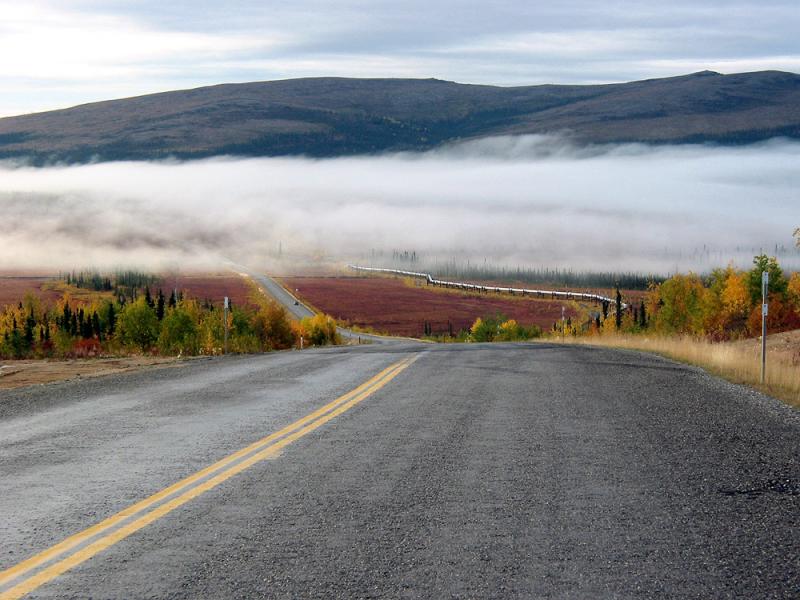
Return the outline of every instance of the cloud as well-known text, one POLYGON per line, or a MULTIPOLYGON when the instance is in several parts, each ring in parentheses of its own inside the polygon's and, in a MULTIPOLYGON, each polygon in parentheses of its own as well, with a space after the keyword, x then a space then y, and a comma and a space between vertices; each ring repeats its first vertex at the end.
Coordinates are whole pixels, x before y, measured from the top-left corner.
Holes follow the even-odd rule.
POLYGON ((323 160, 289 158, 143 163, 127 162, 65 167, 33 168, 6 163, 0 169, 0 243, 3 247, 0 268, 23 267, 74 268, 84 266, 216 266, 225 257, 259 268, 276 269, 275 252, 279 245, 292 260, 291 267, 324 255, 327 261, 367 260, 374 250, 410 249, 431 261, 453 258, 513 265, 668 272, 679 268, 705 270, 734 260, 745 266, 756 252, 778 250, 787 267, 800 268, 800 255, 791 247, 800 178, 800 143, 775 142, 742 148, 611 146, 578 149, 565 140, 541 136, 481 140, 426 153, 323 160))
POLYGON ((222 3, 205 0, 169 2, 101 2, 85 0, 67 5, 45 0, 22 3, 0 0, 0 82, 3 86, 0 115, 62 107, 76 103, 212 84, 309 76, 390 77, 433 77, 470 83, 521 85, 545 83, 608 83, 712 69, 725 73, 761 69, 800 70, 800 49, 796 33, 800 26, 800 15, 795 0, 720 0, 660 2, 653 0, 606 3, 584 0, 550 3, 502 0, 480 3, 458 0, 360 1, 280 0, 264 3, 241 0, 222 3))

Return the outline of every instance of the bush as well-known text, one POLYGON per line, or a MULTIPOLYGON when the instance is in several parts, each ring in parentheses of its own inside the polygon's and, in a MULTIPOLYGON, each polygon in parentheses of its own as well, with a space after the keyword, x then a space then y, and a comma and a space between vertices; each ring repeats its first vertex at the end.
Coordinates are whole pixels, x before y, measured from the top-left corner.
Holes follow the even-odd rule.
POLYGON ((317 346, 332 344, 340 344, 341 340, 337 330, 336 321, 328 315, 318 314, 313 317, 303 319, 300 324, 300 333, 309 344, 317 346))
POLYGON ((271 302, 260 309, 253 319, 253 331, 263 350, 291 348, 295 342, 295 335, 285 309, 276 303, 271 302))
POLYGON ((477 318, 470 331, 470 340, 476 342, 511 341, 521 341, 534 338, 539 338, 542 334, 542 329, 535 325, 528 327, 521 326, 515 319, 508 319, 500 314, 493 317, 477 318))
POLYGON ((699 276, 691 273, 686 275, 679 274, 675 275, 658 286, 651 295, 651 314, 655 313, 654 318, 656 328, 661 332, 672 334, 681 334, 685 333, 702 334, 704 330, 706 308, 708 304, 707 297, 708 292, 699 276))
POLYGON ((158 339, 159 333, 159 323, 154 309, 147 304, 144 298, 140 298, 133 303, 126 305, 119 315, 119 333, 124 344, 136 347, 143 352, 148 351, 158 339))
POLYGON ((158 340, 159 351, 164 354, 180 353, 193 355, 198 353, 200 346, 198 329, 191 314, 182 307, 178 307, 168 312, 161 325, 161 330, 158 340))

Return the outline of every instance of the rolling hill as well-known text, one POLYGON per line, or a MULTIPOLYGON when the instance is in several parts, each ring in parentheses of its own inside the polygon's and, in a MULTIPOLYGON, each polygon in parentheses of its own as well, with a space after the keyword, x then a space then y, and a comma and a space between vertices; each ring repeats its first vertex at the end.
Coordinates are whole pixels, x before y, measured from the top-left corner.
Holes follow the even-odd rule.
POLYGON ((581 143, 635 142, 654 143, 711 142, 725 144, 749 143, 779 136, 800 138, 800 74, 772 71, 725 75, 707 71, 684 76, 605 85, 544 85, 521 87, 470 85, 432 79, 374 79, 312 78, 212 86, 87 104, 67 109, 0 119, 0 158, 27 157, 36 163, 126 159, 195 158, 226 154, 252 156, 307 155, 321 157, 403 150, 424 150, 455 140, 507 134, 564 133, 581 143))

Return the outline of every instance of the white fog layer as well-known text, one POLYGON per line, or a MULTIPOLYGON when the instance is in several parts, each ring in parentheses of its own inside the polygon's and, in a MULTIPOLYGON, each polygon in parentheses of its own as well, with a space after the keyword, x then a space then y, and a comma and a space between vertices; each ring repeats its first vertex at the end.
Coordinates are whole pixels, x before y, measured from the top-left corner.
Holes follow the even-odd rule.
POLYGON ((792 233, 800 224, 800 144, 782 141, 737 148, 696 146, 648 147, 633 145, 578 148, 556 138, 530 136, 484 140, 424 153, 321 160, 298 158, 220 159, 186 162, 123 162, 64 167, 33 168, 8 162, 0 164, 0 268, 35 267, 210 265, 225 257, 268 269, 279 246, 285 257, 323 256, 336 261, 365 259, 374 251, 412 250, 432 261, 453 258, 510 265, 657 272, 711 268, 734 260, 744 266, 756 251, 777 252, 786 267, 800 268, 800 256, 793 247, 792 233))

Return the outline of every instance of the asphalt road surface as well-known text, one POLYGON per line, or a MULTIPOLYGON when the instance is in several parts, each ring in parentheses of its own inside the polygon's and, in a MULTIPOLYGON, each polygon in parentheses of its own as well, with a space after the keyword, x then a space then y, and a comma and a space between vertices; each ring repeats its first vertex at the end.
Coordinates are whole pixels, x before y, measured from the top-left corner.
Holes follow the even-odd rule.
POLYGON ((0 598, 352 598, 797 598, 800 593, 800 422, 798 413, 773 400, 709 376, 698 370, 644 354, 550 344, 445 345, 393 344, 194 360, 181 366, 1 393, 0 405, 0 598))
POLYGON ((271 277, 264 274, 259 273, 247 272, 256 282, 260 286, 270 295, 280 303, 283 304, 292 317, 297 319, 301 319, 314 316, 315 313, 309 308, 303 304, 292 294, 271 277))
MULTIPOLYGON (((231 265, 239 272, 248 274, 268 295, 284 306, 293 319, 301 319, 314 316, 315 312, 303 303, 273 278, 263 273, 251 271, 239 265, 231 265)), ((339 326, 338 330, 341 337, 371 343, 395 343, 397 339, 377 335, 355 332, 339 326)))

